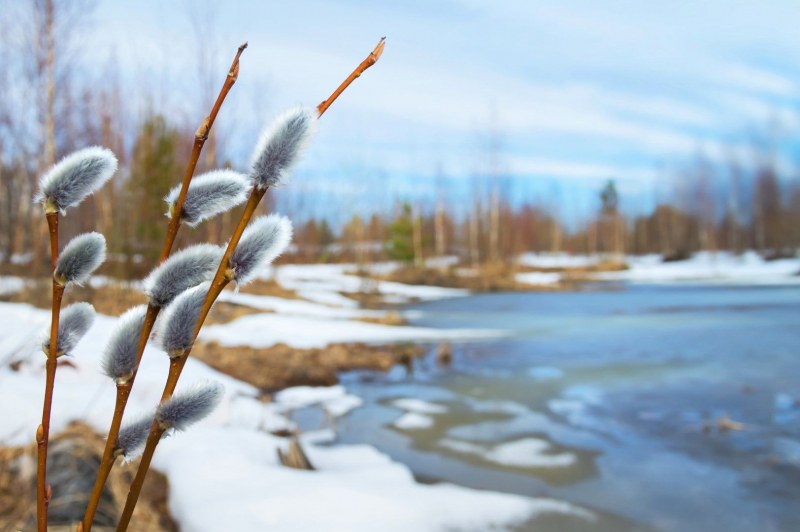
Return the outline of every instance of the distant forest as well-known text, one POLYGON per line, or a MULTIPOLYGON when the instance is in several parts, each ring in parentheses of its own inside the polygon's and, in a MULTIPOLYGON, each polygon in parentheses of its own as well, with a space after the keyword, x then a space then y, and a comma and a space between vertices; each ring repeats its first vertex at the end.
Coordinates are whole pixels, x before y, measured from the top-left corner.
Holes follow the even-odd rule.
MULTIPOLYGON (((596 214, 578 224, 557 198, 520 201, 498 184, 498 176, 485 175, 468 205, 452 205, 444 190, 421 205, 398 198, 390 212, 354 213, 346 222, 325 220, 300 196, 314 191, 281 190, 282 205, 266 204, 266 209, 278 208, 295 222, 294 250, 283 260, 309 262, 333 260, 367 262, 389 259, 421 264, 425 258, 454 254, 473 264, 507 260, 524 252, 559 252, 612 255, 658 253, 669 259, 681 259, 698 250, 757 250, 769 259, 795 253, 800 245, 800 181, 794 167, 781 162, 793 159, 793 131, 753 137, 747 161, 733 156, 725 164, 698 159, 681 165, 682 170, 667 177, 671 189, 647 215, 630 215, 611 175, 597 191, 596 214)), ((123 86, 112 62, 100 73, 90 71, 79 62, 81 18, 87 16, 80 2, 36 0, 21 14, 4 13, 0 48, 0 263, 25 262, 35 272, 47 271, 46 228, 39 209, 31 201, 38 177, 64 154, 89 145, 102 145, 114 151, 120 160, 120 172, 113 182, 64 219, 62 233, 65 242, 72 234, 96 228, 107 236, 111 261, 123 269, 150 269, 157 256, 166 226, 163 197, 182 175, 202 109, 193 120, 177 119, 154 103, 145 113, 131 104, 131 89, 123 86)), ((180 245, 196 241, 222 241, 239 212, 232 212, 193 231, 182 231, 180 245)), ((212 133, 196 173, 231 165, 225 158, 224 140, 212 133)), ((199 100, 213 97, 220 73, 208 68, 205 50, 197 49, 199 100)))

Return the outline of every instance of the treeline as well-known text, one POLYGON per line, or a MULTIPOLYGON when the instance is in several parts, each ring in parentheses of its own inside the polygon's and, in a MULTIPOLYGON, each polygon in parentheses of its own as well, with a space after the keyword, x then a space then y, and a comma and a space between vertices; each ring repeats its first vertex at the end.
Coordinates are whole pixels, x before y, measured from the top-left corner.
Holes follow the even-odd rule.
POLYGON ((457 256, 465 263, 482 264, 499 260, 506 261, 526 252, 604 255, 611 259, 627 254, 659 254, 667 260, 683 260, 698 251, 727 251, 739 253, 745 250, 756 250, 766 259, 794 256, 800 247, 800 181, 779 178, 777 173, 767 167, 738 175, 739 192, 750 191, 738 197, 731 189, 722 187, 706 197, 702 192, 710 183, 684 170, 681 181, 693 183, 693 201, 680 201, 686 189, 678 187, 674 200, 661 202, 647 215, 627 216, 613 180, 598 190, 597 213, 580 224, 568 224, 558 213, 559 209, 527 203, 514 207, 501 197, 493 207, 490 193, 487 202, 475 201, 469 211, 458 214, 440 206, 426 211, 401 201, 386 215, 354 216, 337 231, 324 219, 312 218, 296 227, 294 260, 307 261, 337 260, 362 263, 383 260, 397 260, 420 264, 432 257, 457 256))
MULTIPOLYGON (((278 194, 278 208, 295 220, 295 245, 286 260, 311 262, 331 260, 368 262, 391 259, 419 264, 431 257, 454 255, 471 264, 504 261, 525 252, 558 252, 614 255, 656 253, 675 260, 699 250, 758 250, 770 258, 795 253, 800 243, 800 185, 790 165, 776 163, 791 155, 792 142, 753 142, 749 153, 722 164, 698 158, 665 177, 658 190, 666 190, 645 213, 619 193, 612 179, 597 191, 596 208, 591 216, 576 216, 556 197, 523 202, 491 172, 478 179, 469 200, 447 202, 445 189, 426 202, 397 200, 392 208, 380 210, 392 200, 373 201, 360 209, 342 198, 328 197, 323 201, 338 201, 353 216, 334 220, 321 216, 319 191, 290 187, 278 194)), ((39 176, 63 155, 90 144, 110 147, 120 158, 120 172, 111 184, 64 219, 61 232, 65 241, 76 233, 96 228, 107 236, 112 266, 120 276, 140 275, 152 266, 163 238, 164 194, 180 180, 200 117, 206 114, 220 74, 207 63, 207 39, 198 39, 197 110, 186 118, 139 90, 134 94, 124 86, 112 63, 99 71, 80 64, 80 20, 86 16, 85 5, 76 1, 36 0, 12 5, 3 15, 0 45, 0 264, 23 263, 28 272, 47 272, 46 230, 41 213, 31 202, 39 176)), ((196 229, 180 232, 178 246, 193 241, 220 241, 240 213, 233 212, 196 229)), ((213 131, 196 172, 227 166, 223 139, 213 131)))

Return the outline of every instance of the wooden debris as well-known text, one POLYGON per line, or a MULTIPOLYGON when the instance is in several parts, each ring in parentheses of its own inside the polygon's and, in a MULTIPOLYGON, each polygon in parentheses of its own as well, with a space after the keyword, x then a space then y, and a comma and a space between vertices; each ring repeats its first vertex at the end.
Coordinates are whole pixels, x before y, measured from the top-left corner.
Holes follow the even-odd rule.
POLYGON ((301 446, 299 440, 295 434, 290 440, 287 448, 285 452, 279 447, 277 448, 277 452, 280 463, 286 467, 303 470, 315 470, 301 446))

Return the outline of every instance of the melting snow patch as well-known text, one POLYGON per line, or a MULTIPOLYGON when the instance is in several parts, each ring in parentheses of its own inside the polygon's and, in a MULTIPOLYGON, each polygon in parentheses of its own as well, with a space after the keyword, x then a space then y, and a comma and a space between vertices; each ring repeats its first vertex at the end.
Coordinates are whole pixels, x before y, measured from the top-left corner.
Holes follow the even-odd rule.
POLYGON ((224 346, 248 345, 254 347, 266 347, 279 343, 285 343, 293 347, 302 348, 323 347, 331 343, 358 342, 384 343, 401 341, 454 340, 501 337, 504 333, 494 330, 456 329, 441 330, 423 327, 394 326, 346 320, 303 316, 290 316, 274 314, 255 314, 242 317, 225 324, 217 324, 205 327, 201 330, 200 339, 204 341, 215 341, 224 346))
POLYGON ((437 404, 413 398, 401 398, 403 399, 398 399, 392 402, 392 405, 400 409, 421 414, 441 414, 447 412, 447 407, 437 404))
POLYGON ((319 405, 332 416, 340 417, 363 404, 363 400, 355 395, 347 394, 345 388, 339 384, 335 386, 323 387, 299 386, 282 390, 275 395, 275 402, 284 410, 293 410, 315 405, 319 405))
POLYGON ((406 430, 413 430, 429 428, 434 424, 433 418, 427 415, 421 414, 414 412, 407 412, 394 421, 393 426, 399 429, 406 430))
POLYGON ((567 452, 554 454, 546 454, 552 448, 547 441, 536 438, 524 438, 522 439, 500 444, 487 448, 481 445, 461 440, 451 439, 444 439, 439 442, 440 446, 458 453, 475 455, 485 460, 505 466, 527 468, 543 468, 568 467, 575 463, 576 459, 575 455, 567 452))
POLYGON ((557 284, 561 281, 561 276, 559 273, 545 272, 529 272, 525 273, 519 273, 515 275, 516 282, 532 285, 544 286, 557 284))
POLYGON ((485 455, 486 459, 503 465, 519 467, 565 467, 574 464, 576 460, 575 455, 571 453, 545 454, 550 448, 550 444, 544 440, 536 438, 525 438, 515 441, 501 444, 496 446, 485 455))

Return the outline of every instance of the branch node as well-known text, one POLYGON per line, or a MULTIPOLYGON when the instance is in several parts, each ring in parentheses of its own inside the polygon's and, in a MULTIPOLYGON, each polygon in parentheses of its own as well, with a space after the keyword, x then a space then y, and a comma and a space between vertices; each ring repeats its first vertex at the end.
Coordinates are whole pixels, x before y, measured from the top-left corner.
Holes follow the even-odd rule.
POLYGON ((195 133, 195 139, 199 141, 203 141, 207 140, 209 134, 210 128, 210 116, 206 116, 203 121, 195 133))

